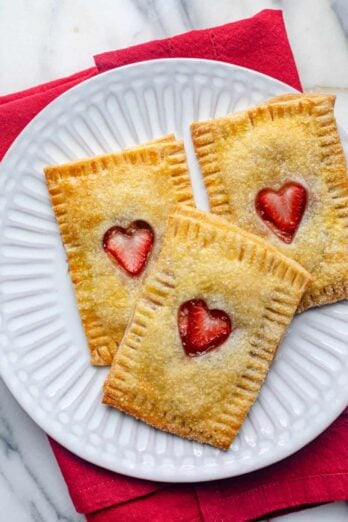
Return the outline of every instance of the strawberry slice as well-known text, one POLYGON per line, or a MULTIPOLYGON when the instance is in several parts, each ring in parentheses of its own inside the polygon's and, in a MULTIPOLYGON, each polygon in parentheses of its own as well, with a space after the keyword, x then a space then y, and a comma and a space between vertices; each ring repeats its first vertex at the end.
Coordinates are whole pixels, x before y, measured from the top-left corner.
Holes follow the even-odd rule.
POLYGON ((204 300, 200 299, 192 299, 184 303, 179 307, 178 316, 178 327, 183 347, 187 355, 191 357, 202 355, 216 348, 226 341, 232 330, 232 324, 230 319, 224 311, 215 309, 210 310, 204 300))
POLYGON ((144 269, 153 246, 154 240, 154 232, 150 225, 141 220, 136 220, 130 224, 126 229, 119 226, 114 226, 107 230, 103 238, 103 246, 104 250, 112 261, 118 265, 129 275, 134 277, 140 275, 144 269))
POLYGON ((294 182, 288 182, 277 191, 270 188, 263 188, 257 195, 255 201, 255 205, 257 213, 264 222, 280 239, 286 243, 291 243, 295 235, 303 217, 307 203, 307 190, 301 184, 294 182))

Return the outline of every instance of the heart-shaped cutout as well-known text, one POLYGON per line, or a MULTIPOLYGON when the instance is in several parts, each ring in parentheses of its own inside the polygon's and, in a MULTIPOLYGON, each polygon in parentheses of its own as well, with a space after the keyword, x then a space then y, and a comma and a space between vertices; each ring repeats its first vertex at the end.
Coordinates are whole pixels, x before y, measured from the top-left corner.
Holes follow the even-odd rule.
POLYGON ((136 220, 126 228, 118 226, 114 226, 108 229, 104 235, 103 240, 103 246, 104 250, 112 261, 122 268, 127 274, 133 277, 140 275, 145 267, 153 246, 154 240, 154 232, 151 226, 143 220, 136 220))
POLYGON ((232 330, 232 324, 230 318, 224 311, 215 309, 210 310, 204 300, 200 299, 192 299, 184 303, 179 307, 178 316, 178 327, 183 347, 187 355, 191 357, 202 355, 218 347, 227 340, 232 330))
POLYGON ((307 189, 297 182, 288 182, 282 186, 279 190, 274 190, 270 188, 264 188, 257 194, 255 202, 256 211, 260 217, 266 224, 280 239, 286 243, 291 243, 299 226, 305 211, 307 203, 307 189))

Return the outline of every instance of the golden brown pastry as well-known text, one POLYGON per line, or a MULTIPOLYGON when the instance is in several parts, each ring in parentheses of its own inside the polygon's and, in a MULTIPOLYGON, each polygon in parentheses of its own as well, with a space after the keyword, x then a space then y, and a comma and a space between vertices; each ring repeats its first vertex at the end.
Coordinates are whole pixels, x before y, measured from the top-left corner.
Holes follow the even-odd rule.
POLYGON ((175 141, 171 137, 123 152, 109 154, 62 165, 46 167, 45 171, 48 188, 68 258, 69 267, 83 324, 91 354, 91 362, 96 365, 109 365, 121 339, 140 289, 142 278, 159 250, 166 219, 172 206, 182 202, 189 205, 194 205, 183 143, 175 141))
POLYGON ((334 96, 305 94, 301 95, 283 95, 251 109, 214 120, 192 124, 192 137, 208 193, 211 211, 260 236, 303 265, 313 275, 313 282, 306 291, 299 307, 299 311, 314 306, 334 302, 348 297, 348 181, 345 159, 333 112, 334 96))
POLYGON ((185 437, 226 449, 234 438, 260 390, 282 335, 291 320, 310 278, 305 269, 260 239, 214 215, 181 206, 169 219, 160 254, 146 279, 133 316, 118 350, 105 385, 103 402, 135 416, 156 427, 185 437))

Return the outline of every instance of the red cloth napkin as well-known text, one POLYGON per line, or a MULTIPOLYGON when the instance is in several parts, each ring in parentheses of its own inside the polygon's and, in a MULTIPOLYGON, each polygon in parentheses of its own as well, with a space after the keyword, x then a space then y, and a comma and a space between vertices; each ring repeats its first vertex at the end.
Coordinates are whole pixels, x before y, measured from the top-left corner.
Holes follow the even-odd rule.
POLYGON ((278 463, 258 471, 234 478, 192 485, 181 484, 172 484, 168 485, 128 478, 102 469, 76 457, 53 441, 51 443, 77 510, 87 513, 87 520, 91 522, 162 522, 166 521, 175 522, 244 522, 268 515, 273 515, 319 503, 348 499, 348 408, 326 431, 310 444, 292 456, 278 463))
MULTIPOLYGON (((78 511, 86 514, 88 521, 95 522, 167 521, 242 522, 286 509, 322 502, 348 499, 348 411, 346 411, 328 430, 300 452, 279 463, 262 470, 237 478, 203 484, 184 485, 164 484, 130 478, 97 467, 75 456, 54 441, 50 441, 73 501, 78 511)), ((95 57, 96 67, 78 73, 72 76, 12 95, 0 97, 0 159, 17 135, 38 112, 61 93, 83 80, 108 69, 143 60, 172 57, 195 57, 219 60, 248 67, 274 77, 300 90, 300 82, 280 11, 266 10, 249 19, 211 29, 191 32, 168 39, 155 41, 118 51, 105 53, 95 57)))

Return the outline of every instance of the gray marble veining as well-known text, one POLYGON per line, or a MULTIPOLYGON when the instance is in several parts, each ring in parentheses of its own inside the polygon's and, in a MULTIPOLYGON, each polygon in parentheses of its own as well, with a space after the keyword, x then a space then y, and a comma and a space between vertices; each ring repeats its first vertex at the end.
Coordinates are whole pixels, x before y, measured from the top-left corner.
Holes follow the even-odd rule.
POLYGON ((335 11, 344 31, 346 35, 347 38, 348 36, 348 3, 344 0, 333 0, 332 3, 332 7, 334 11, 335 11))
POLYGON ((0 378, 0 520, 8 522, 76 522, 85 518, 77 514, 73 506, 51 450, 46 436, 18 405, 0 378))

